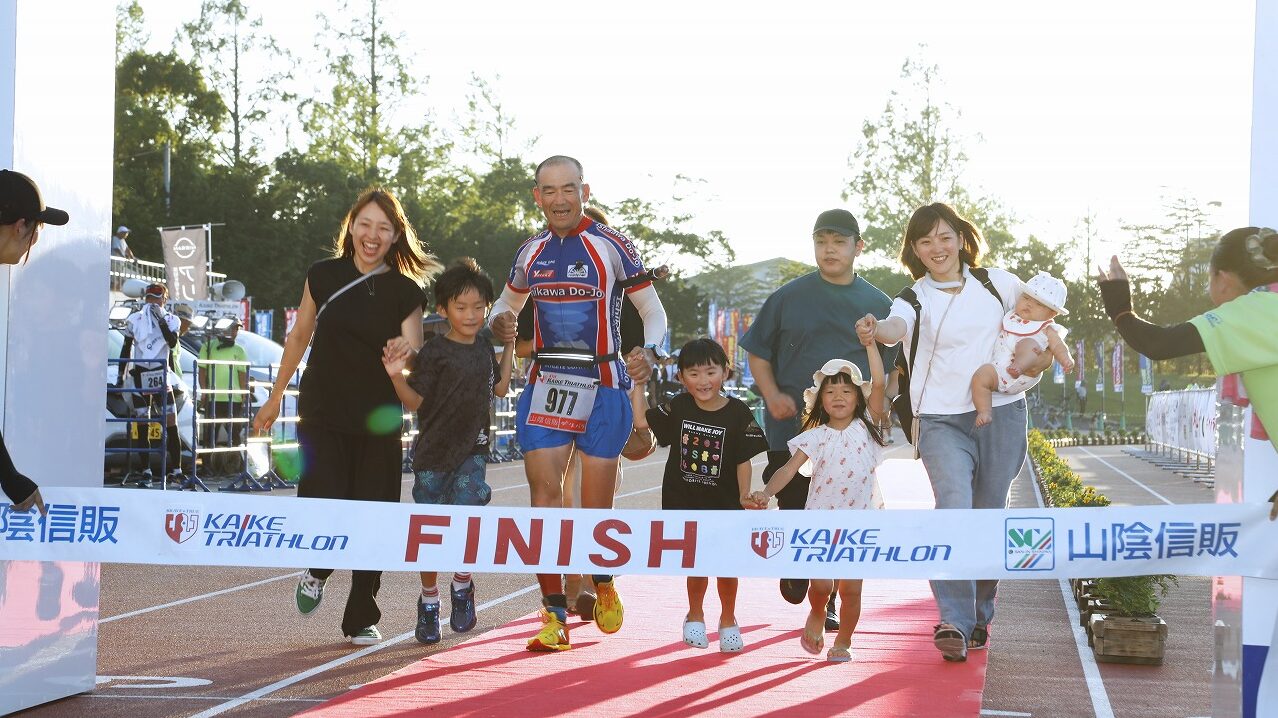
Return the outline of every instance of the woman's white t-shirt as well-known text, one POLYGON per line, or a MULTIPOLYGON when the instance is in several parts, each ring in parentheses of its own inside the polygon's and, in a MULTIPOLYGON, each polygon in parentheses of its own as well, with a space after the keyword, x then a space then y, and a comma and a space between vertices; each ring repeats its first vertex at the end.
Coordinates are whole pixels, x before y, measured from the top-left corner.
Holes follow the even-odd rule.
MULTIPOLYGON (((989 278, 1003 299, 1003 305, 964 267, 965 282, 960 292, 954 295, 935 288, 922 279, 912 285, 921 306, 919 344, 910 381, 911 403, 916 414, 952 415, 974 411, 970 386, 972 376, 981 365, 988 363, 1005 314, 1017 302, 1023 286, 1016 276, 1001 269, 988 269, 989 278), (937 328, 945 316, 938 338, 937 328)), ((903 319, 906 328, 901 350, 908 359, 916 312, 906 301, 896 298, 888 316, 903 319)), ((1006 405, 1025 398, 1023 393, 1009 395, 994 393, 993 406, 1006 405)))

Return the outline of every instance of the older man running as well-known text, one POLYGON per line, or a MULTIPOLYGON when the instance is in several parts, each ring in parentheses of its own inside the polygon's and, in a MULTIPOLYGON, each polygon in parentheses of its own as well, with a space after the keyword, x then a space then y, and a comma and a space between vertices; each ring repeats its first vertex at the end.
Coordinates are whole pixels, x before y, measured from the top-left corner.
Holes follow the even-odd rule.
MULTIPOLYGON (((514 341, 517 329, 516 316, 529 297, 534 303, 533 352, 528 384, 518 401, 516 427, 534 507, 562 507, 562 482, 573 446, 580 452, 582 468, 581 507, 611 509, 619 455, 632 429, 632 412, 627 392, 633 381, 646 381, 666 328, 666 314, 632 242, 620 233, 583 215, 583 205, 591 194, 580 162, 570 157, 553 155, 536 168, 533 195, 549 226, 523 243, 517 254, 505 289, 493 308, 490 322, 494 335, 502 342, 514 341), (621 303, 624 291, 643 319, 645 344, 623 357, 619 351, 621 303)), ((569 649, 566 600, 561 573, 537 575, 547 608, 543 627, 527 646, 531 651, 560 651, 569 649)), ((623 607, 610 575, 592 576, 597 592, 594 621, 604 633, 615 633, 623 623, 623 607)))

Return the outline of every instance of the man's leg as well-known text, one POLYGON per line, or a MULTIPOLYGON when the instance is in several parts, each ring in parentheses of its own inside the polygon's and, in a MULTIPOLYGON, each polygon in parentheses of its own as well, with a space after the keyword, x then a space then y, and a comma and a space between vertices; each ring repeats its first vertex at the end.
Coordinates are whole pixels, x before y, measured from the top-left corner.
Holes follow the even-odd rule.
MULTIPOLYGON (((618 480, 619 455, 633 428, 633 417, 630 394, 620 389, 601 388, 596 395, 596 400, 587 430, 577 440, 581 464, 581 507, 586 508, 612 508, 618 480)), ((592 576, 597 595, 594 610, 594 621, 603 633, 614 633, 620 629, 624 618, 624 609, 611 575, 597 574, 592 576)))
MULTIPOLYGON (((532 507, 562 508, 562 482, 574 446, 570 443, 561 446, 535 449, 524 454, 525 470, 530 489, 532 507)), ((566 609, 566 600, 564 596, 563 578, 561 574, 538 574, 537 578, 543 595, 548 600, 555 597, 565 601, 562 607, 566 609)))

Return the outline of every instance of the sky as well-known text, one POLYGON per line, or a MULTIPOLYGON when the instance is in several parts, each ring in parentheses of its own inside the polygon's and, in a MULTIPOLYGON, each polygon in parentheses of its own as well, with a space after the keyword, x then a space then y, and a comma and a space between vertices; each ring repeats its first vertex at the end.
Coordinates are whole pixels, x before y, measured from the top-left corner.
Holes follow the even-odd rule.
MULTIPOLYGON (((1224 229, 1247 224, 1255 2, 1095 1, 1064 3, 986 2, 721 2, 717 0, 547 4, 522 2, 444 3, 384 0, 381 12, 403 31, 401 47, 417 77, 427 80, 424 104, 403 112, 429 112, 446 123, 463 108, 471 74, 487 79, 516 123, 517 135, 532 142, 529 159, 563 153, 580 158, 593 191, 604 203, 635 196, 658 200, 674 196, 677 175, 700 180, 679 190, 696 230, 723 230, 742 264, 779 256, 811 261, 811 223, 822 210, 842 206, 862 217, 855 200, 841 199, 864 122, 878 118, 907 58, 919 58, 940 67, 941 97, 958 111, 946 119, 966 143, 968 187, 1002 202, 1017 217, 1016 233, 1059 243, 1082 235, 1081 217, 1094 216, 1093 257, 1122 249, 1121 224, 1160 222, 1165 200, 1185 194, 1212 208, 1208 223, 1224 229)), ((322 66, 320 23, 298 4, 249 0, 249 13, 262 15, 265 28, 306 65, 322 66)), ((198 16, 198 0, 143 0, 152 49, 168 49, 179 24, 198 16)), ((309 4, 336 25, 349 16, 332 0, 309 4)))

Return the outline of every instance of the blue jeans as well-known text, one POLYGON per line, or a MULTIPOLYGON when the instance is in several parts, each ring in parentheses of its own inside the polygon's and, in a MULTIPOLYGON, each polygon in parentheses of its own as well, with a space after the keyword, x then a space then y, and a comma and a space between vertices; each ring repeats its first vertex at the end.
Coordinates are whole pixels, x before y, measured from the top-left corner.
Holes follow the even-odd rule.
MULTIPOLYGON (((993 408, 993 422, 978 429, 974 428, 975 411, 953 415, 920 415, 919 451, 933 488, 937 509, 1006 508, 1010 484, 1025 463, 1027 446, 1027 414, 1024 400, 993 408)), ((975 625, 988 625, 993 617, 998 580, 944 580, 930 582, 939 610, 940 622, 951 624, 969 638, 975 625)))

